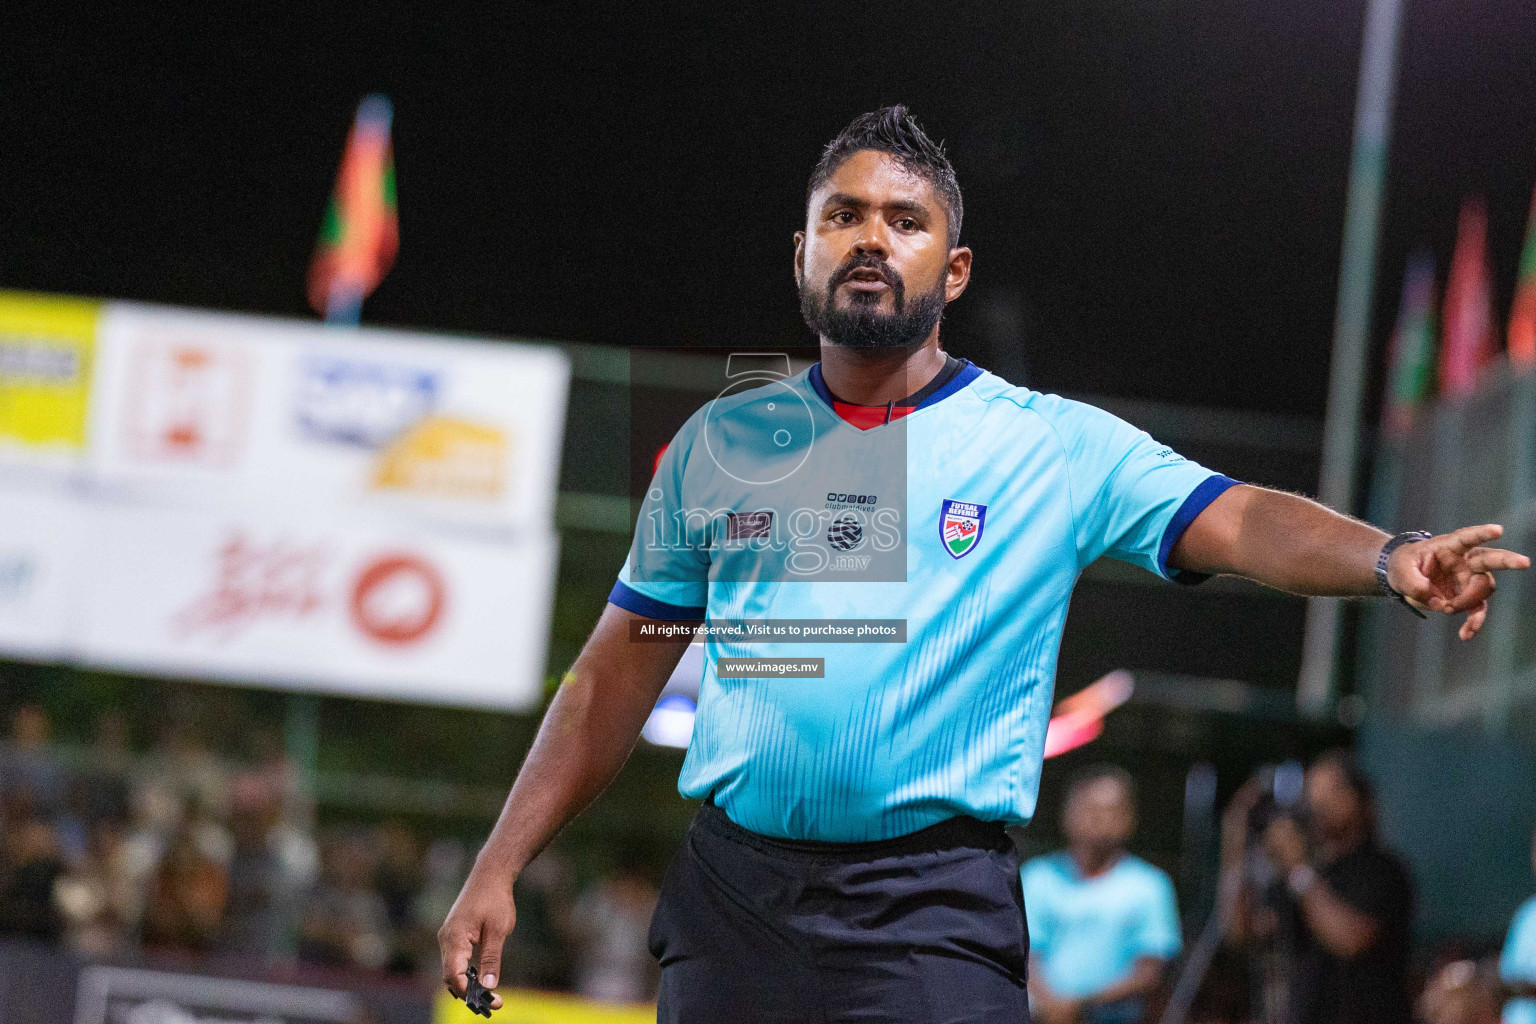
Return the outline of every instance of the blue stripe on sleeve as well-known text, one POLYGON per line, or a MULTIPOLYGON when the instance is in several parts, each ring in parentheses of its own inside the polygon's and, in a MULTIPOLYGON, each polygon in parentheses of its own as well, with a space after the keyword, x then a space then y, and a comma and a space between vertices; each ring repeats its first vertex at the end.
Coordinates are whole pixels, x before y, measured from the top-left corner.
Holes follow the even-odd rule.
POLYGON ((681 620, 703 620, 706 616, 704 607, 692 607, 675 605, 646 596, 619 580, 610 593, 608 602, 633 613, 651 619, 676 621, 681 620))
POLYGON ((1158 553, 1158 567, 1165 577, 1183 585, 1196 585, 1208 579, 1210 575, 1184 570, 1177 571, 1170 576, 1167 561, 1172 549, 1192 522, 1220 495, 1241 482, 1220 474, 1214 474, 1205 479, 1191 491, 1168 524, 1161 540, 1158 553))

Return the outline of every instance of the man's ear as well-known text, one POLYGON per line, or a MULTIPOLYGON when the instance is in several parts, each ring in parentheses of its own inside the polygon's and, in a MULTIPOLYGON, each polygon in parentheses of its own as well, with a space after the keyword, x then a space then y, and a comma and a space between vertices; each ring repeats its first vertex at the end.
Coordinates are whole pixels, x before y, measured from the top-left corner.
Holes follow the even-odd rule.
POLYGON ((797 289, 802 286, 804 273, 804 245, 807 234, 802 230, 794 232, 794 248, 793 271, 797 289))
POLYGON ((966 289, 969 282, 972 264, 972 251, 967 247, 957 247, 950 250, 945 281, 945 303, 956 300, 966 289))

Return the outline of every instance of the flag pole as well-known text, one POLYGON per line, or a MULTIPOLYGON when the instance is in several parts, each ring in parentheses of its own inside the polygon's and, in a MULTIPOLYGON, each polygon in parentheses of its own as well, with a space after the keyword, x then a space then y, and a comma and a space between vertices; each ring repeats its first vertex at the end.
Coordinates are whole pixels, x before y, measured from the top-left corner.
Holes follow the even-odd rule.
MULTIPOLYGON (((321 698, 317 693, 289 692, 284 703, 284 752, 294 772, 298 797, 312 805, 315 797, 320 738, 321 698)), ((355 327, 360 324, 363 296, 361 289, 346 286, 339 279, 333 283, 327 300, 324 323, 339 327, 355 327)))
POLYGON ((363 290, 339 277, 332 284, 327 298, 324 322, 329 325, 340 326, 359 326, 364 298, 363 290))
MULTIPOLYGON (((314 803, 320 739, 321 697, 315 693, 290 692, 285 699, 283 736, 285 755, 294 773, 298 798, 306 804, 302 812, 311 811, 314 803)), ((363 302, 371 286, 354 273, 330 273, 324 296, 324 323, 337 327, 357 327, 360 323, 363 302)), ((386 148, 392 120, 392 108, 387 98, 378 93, 364 98, 359 107, 338 180, 337 192, 328 215, 345 216, 344 211, 335 210, 338 201, 344 199, 347 188, 366 187, 366 183, 357 182, 355 173, 349 174, 351 151, 360 124, 371 123, 375 131, 382 131, 386 148)), ((383 174, 392 174, 386 163, 383 174)), ((392 205, 392 195, 385 200, 392 205)))
MULTIPOLYGON (((1321 501, 1343 512, 1352 512, 1358 471, 1360 425, 1364 396, 1371 310, 1393 101, 1403 0, 1369 0, 1357 93, 1353 141, 1349 173, 1319 493, 1321 501)), ((1338 598, 1311 598, 1308 602, 1297 701, 1299 710, 1315 716, 1325 714, 1334 703, 1341 609, 1338 598)))

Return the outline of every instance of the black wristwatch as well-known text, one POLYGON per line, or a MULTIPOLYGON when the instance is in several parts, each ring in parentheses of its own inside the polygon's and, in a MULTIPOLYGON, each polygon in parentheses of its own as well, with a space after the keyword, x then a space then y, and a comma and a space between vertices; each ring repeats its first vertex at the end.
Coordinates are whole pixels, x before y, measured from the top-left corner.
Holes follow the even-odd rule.
POLYGON ((1417 542, 1433 538, 1433 534, 1427 531, 1411 531, 1396 534, 1384 544, 1378 556, 1374 572, 1379 585, 1384 594, 1394 597, 1417 616, 1426 619, 1425 613, 1410 603, 1403 594, 1395 590, 1390 584, 1388 574, 1388 566, 1391 553, 1404 544, 1417 542))

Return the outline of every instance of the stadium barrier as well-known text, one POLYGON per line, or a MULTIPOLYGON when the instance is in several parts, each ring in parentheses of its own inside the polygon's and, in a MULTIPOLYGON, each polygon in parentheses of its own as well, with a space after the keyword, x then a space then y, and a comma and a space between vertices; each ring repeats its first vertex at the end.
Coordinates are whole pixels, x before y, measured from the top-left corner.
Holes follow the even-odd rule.
MULTIPOLYGON (((0 940, 0 1024, 194 1024, 215 1019, 221 1024, 254 1024, 279 1020, 289 1024, 470 1024, 479 1020, 459 1001, 415 982, 352 971, 282 968, 251 970, 248 962, 168 956, 144 956, 108 963, 91 962, 46 944, 22 940, 0 940)), ((495 1016, 504 1024, 639 1024, 655 1020, 655 1007, 608 1005, 567 995, 520 990, 502 990, 504 1005, 495 1016)))

